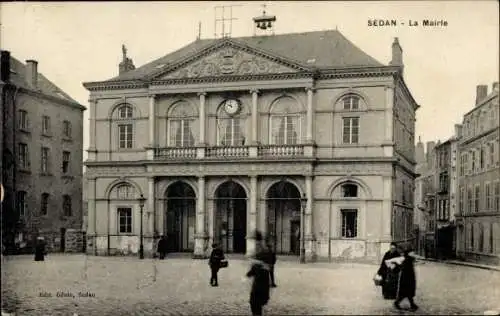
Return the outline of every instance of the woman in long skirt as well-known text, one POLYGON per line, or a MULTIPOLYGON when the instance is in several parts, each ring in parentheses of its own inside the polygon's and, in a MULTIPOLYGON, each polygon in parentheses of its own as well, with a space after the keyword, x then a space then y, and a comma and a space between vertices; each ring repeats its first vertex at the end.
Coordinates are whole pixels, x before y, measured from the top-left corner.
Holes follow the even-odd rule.
POLYGON ((395 266, 393 270, 386 264, 386 260, 389 260, 400 256, 399 252, 398 252, 396 243, 392 242, 390 245, 390 249, 384 255, 379 269, 377 273, 379 275, 382 277, 382 292, 384 299, 395 299, 396 297, 398 276, 399 269, 395 266))
POLYGON ((394 305, 397 309, 401 309, 399 303, 405 298, 409 300, 411 310, 414 311, 418 309, 418 306, 415 304, 413 299, 415 295, 416 291, 416 276, 414 267, 414 263, 415 259, 411 254, 411 250, 405 250, 403 255, 404 259, 401 264, 400 272, 398 282, 397 297, 394 305))

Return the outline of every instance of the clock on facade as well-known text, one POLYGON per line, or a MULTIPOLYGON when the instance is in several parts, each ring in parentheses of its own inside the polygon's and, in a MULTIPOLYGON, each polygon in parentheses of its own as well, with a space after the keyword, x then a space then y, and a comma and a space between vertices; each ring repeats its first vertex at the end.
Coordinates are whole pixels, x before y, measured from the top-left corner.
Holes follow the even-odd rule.
POLYGON ((224 109, 228 115, 233 115, 239 112, 241 107, 239 101, 238 101, 234 99, 229 99, 224 102, 224 109))

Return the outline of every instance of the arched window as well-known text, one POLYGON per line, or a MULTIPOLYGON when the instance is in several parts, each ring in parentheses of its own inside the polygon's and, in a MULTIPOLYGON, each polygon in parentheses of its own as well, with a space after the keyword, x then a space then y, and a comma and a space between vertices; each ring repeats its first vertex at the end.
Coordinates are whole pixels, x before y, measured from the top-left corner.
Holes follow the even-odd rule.
POLYGON ((71 197, 68 195, 63 195, 63 208, 64 216, 72 216, 72 206, 71 197))
POLYGON ((116 187, 116 198, 119 199, 134 199, 135 197, 135 189, 130 184, 124 183, 125 184, 121 184, 116 187))
POLYGON ((270 119, 270 143, 278 145, 289 145, 300 144, 302 141, 302 129, 304 116, 301 108, 297 101, 289 97, 283 97, 274 102, 271 108, 270 119))
POLYGON ((341 186, 342 190, 341 193, 343 198, 344 197, 350 198, 357 197, 358 197, 358 187, 356 184, 350 183, 346 183, 341 186))
MULTIPOLYGON (((220 105, 217 115, 217 145, 222 146, 241 146, 246 144, 245 132, 246 130, 246 115, 242 109, 234 114, 227 113, 226 110, 225 104, 227 100, 220 105)), ((239 107, 244 107, 238 100, 237 102, 239 107)))
POLYGON ((133 130, 133 124, 131 120, 133 117, 133 109, 131 105, 127 104, 123 104, 118 107, 116 111, 117 111, 117 118, 119 121, 117 125, 118 141, 118 147, 121 149, 128 149, 133 147, 133 139, 134 135, 133 130))
POLYGON ((49 194, 47 193, 43 193, 41 197, 41 215, 46 215, 48 214, 48 210, 49 194))
POLYGON ((189 104, 185 102, 179 102, 174 104, 168 116, 168 132, 167 130, 168 138, 168 146, 177 147, 191 147, 195 145, 195 140, 193 131, 193 127, 195 122, 196 116, 194 112, 189 104))
POLYGON ((348 94, 342 98, 343 108, 345 110, 358 110, 359 108, 360 99, 359 96, 352 94, 348 94))

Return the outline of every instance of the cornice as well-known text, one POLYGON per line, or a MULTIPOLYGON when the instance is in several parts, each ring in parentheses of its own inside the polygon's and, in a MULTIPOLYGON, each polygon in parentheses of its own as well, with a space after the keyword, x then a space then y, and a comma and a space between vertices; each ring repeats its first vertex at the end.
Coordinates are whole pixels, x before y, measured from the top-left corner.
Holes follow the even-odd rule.
POLYGON ((412 104, 414 109, 417 110, 420 106, 415 100, 412 95, 407 86, 402 75, 398 72, 395 77, 397 82, 402 89, 406 97, 408 97, 412 104))
POLYGON ((20 87, 16 85, 11 86, 16 87, 19 91, 38 98, 42 98, 50 102, 53 102, 62 105, 70 106, 71 107, 84 111, 88 108, 76 102, 70 100, 64 99, 49 95, 40 91, 38 91, 30 89, 24 87, 20 87))

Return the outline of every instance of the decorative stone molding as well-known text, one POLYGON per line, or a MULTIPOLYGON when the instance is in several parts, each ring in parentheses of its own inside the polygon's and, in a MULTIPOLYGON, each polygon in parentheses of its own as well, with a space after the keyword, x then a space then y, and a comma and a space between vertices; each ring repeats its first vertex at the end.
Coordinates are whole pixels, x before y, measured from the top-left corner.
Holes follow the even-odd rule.
POLYGON ((322 174, 335 175, 345 175, 349 174, 354 175, 381 175, 392 174, 392 163, 381 163, 375 164, 371 163, 337 163, 333 164, 320 164, 315 167, 315 174, 318 175, 322 174))

